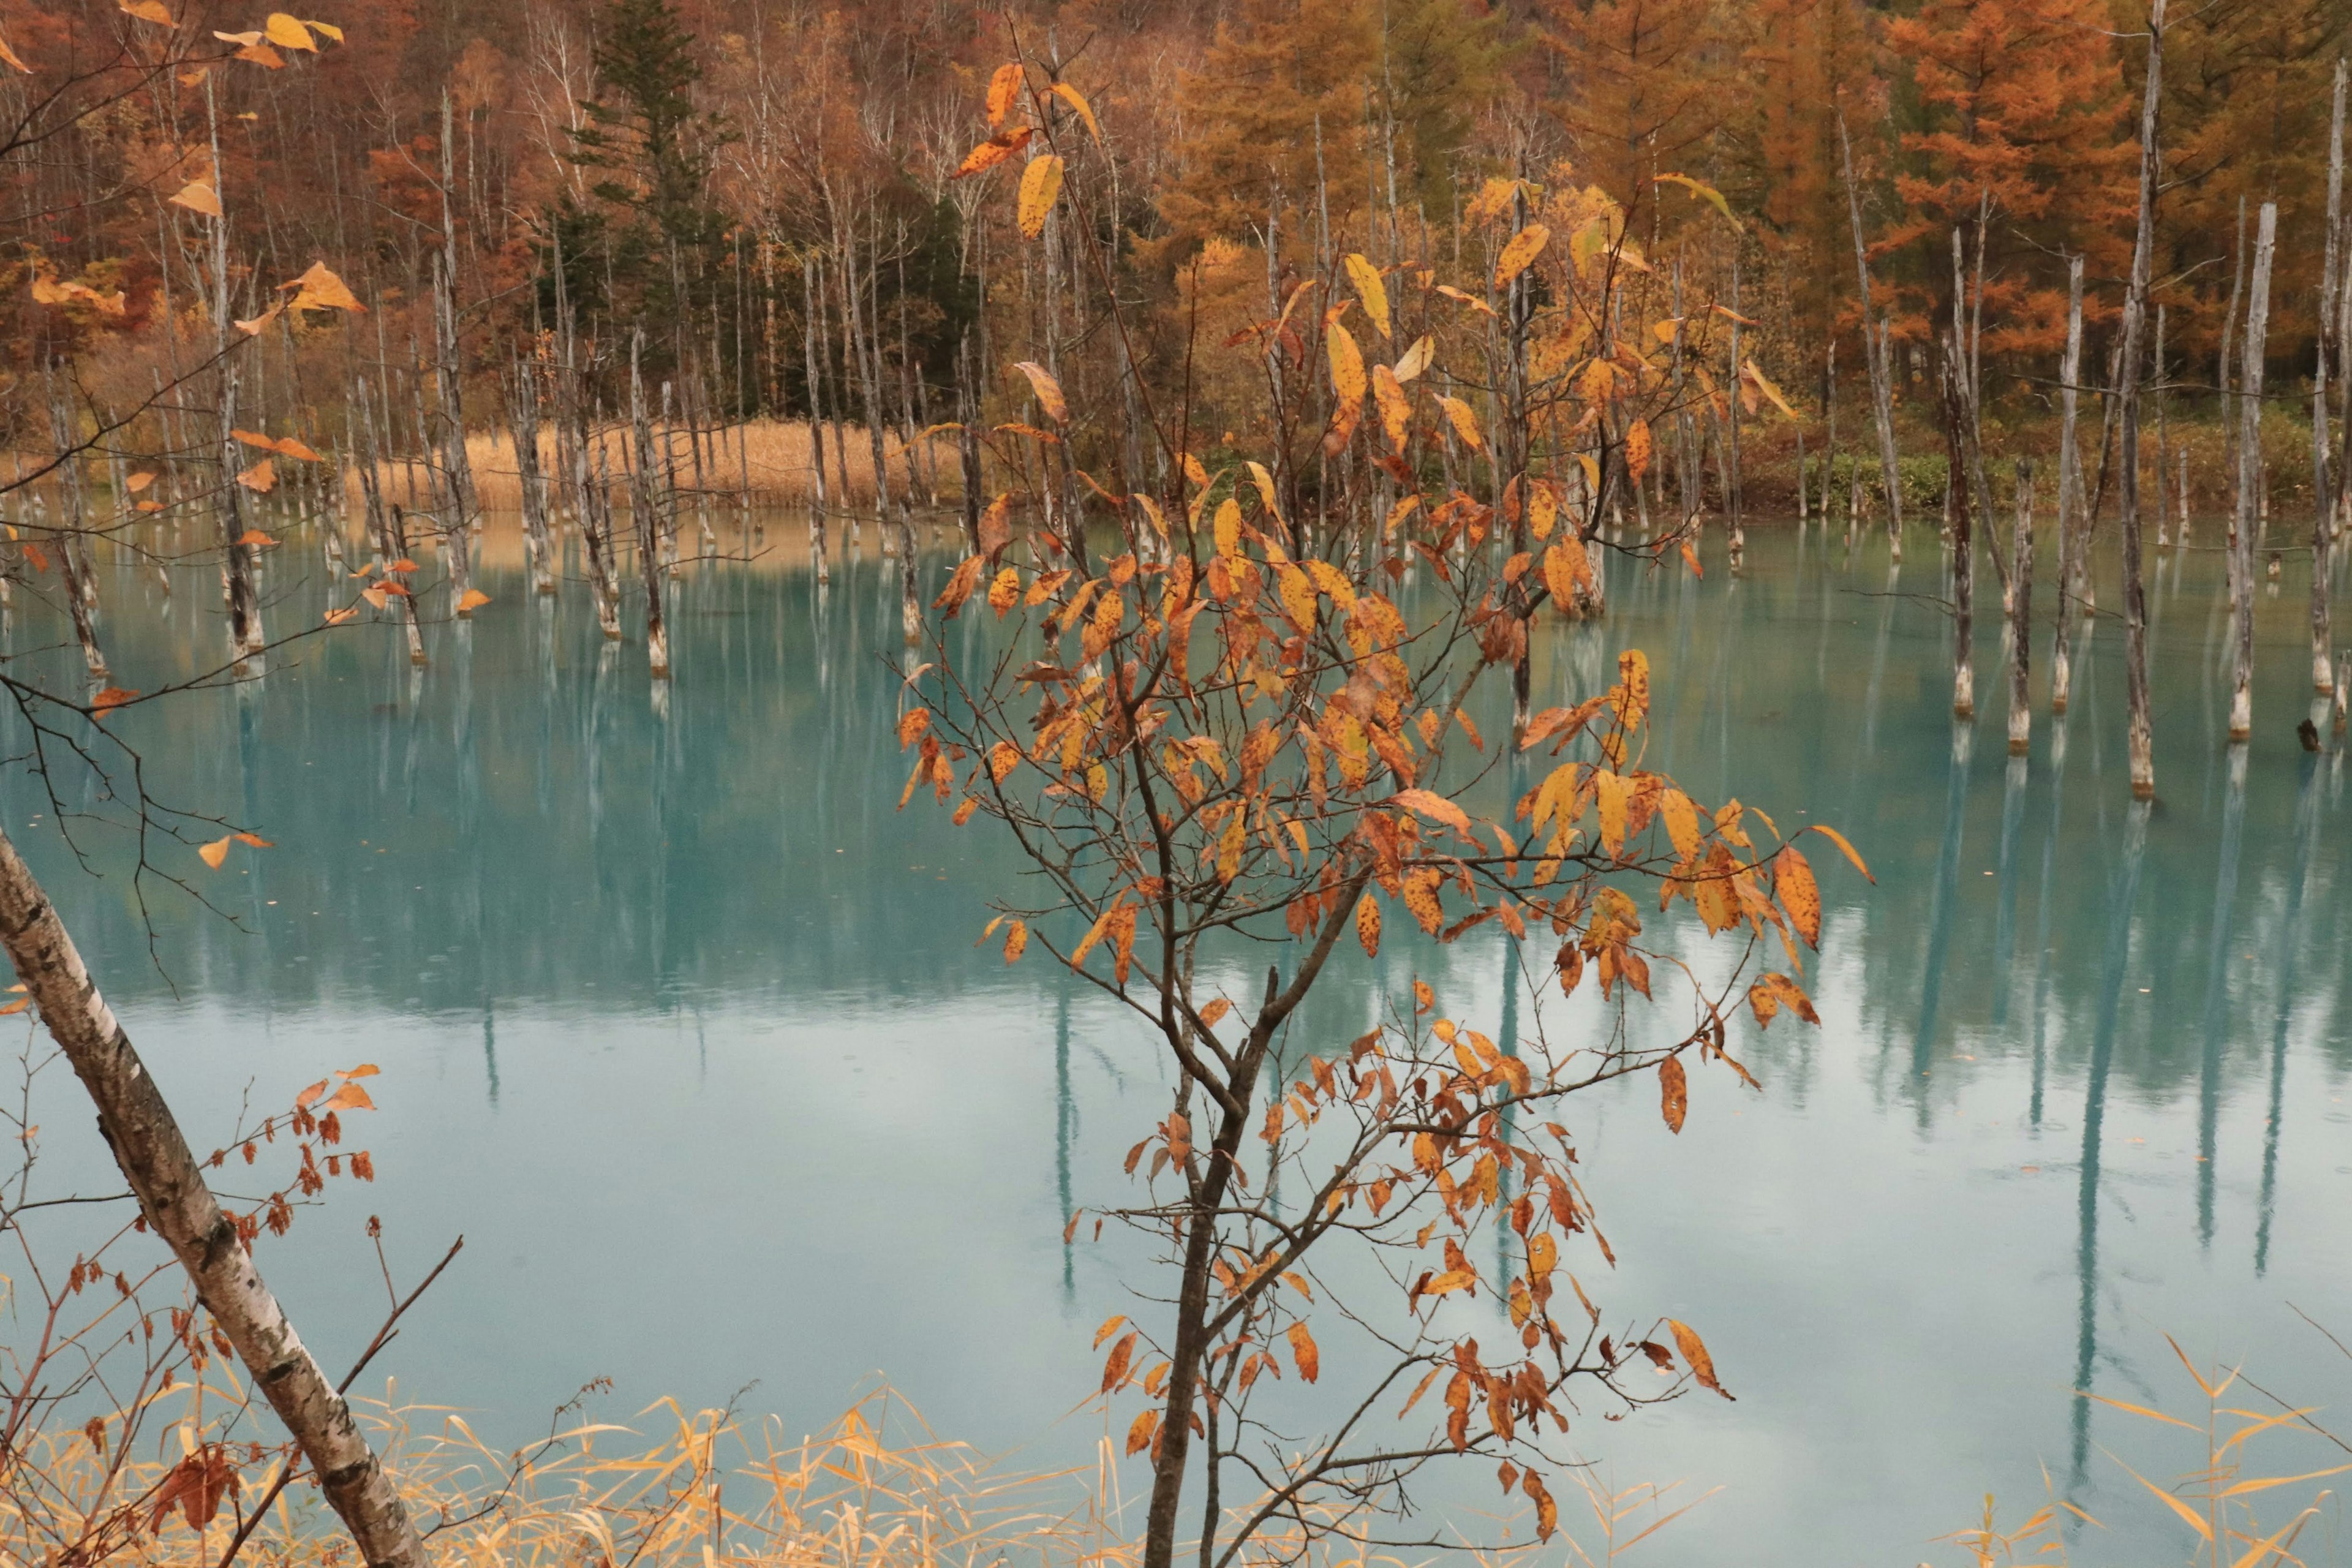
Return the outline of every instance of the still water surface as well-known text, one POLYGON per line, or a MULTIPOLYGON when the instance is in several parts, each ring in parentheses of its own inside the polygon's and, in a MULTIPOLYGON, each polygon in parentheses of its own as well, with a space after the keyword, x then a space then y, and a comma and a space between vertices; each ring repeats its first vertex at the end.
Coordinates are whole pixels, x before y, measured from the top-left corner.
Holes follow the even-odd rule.
MULTIPOLYGON (((681 584, 667 707, 649 700, 642 647, 603 647, 582 589, 537 604, 494 548, 476 622, 431 629, 432 668, 414 673, 388 626, 305 642, 261 684, 121 715, 160 794, 257 827, 278 846, 198 877, 236 924, 161 899, 155 959, 127 879, 73 871, 34 788, 13 779, 4 809, 184 1121, 209 1131, 338 1067, 376 1061, 375 1183, 303 1217, 270 1273, 324 1359, 339 1364, 382 1315, 362 1218, 382 1214, 395 1262, 413 1277, 459 1231, 467 1247, 388 1358, 404 1394, 472 1408, 493 1438, 519 1442, 588 1378, 614 1377, 614 1419, 666 1394, 821 1426, 879 1373, 948 1434, 1043 1465, 1083 1456, 1102 1421, 1070 1410, 1092 1383, 1095 1325, 1135 1307, 1123 1254, 1061 1242, 1063 1215, 1123 1197, 1122 1153, 1165 1109, 1163 1068, 1123 1021, 1034 960, 1011 970, 972 940, 1021 868, 984 821, 957 831, 935 810, 897 811, 895 562, 844 563, 822 597, 798 563, 704 567, 681 584)), ((1540 632, 1538 694, 1569 700, 1605 686, 1621 647, 1649 653, 1658 694, 1650 761, 1696 794, 1841 826, 1873 864, 1874 887, 1817 853, 1829 910, 1813 984, 1822 1028, 1734 1026, 1763 1095, 1698 1074, 1688 1126, 1668 1135, 1644 1083, 1572 1106, 1587 1180, 1619 1251, 1612 1311, 1699 1324, 1738 1404, 1696 1397, 1575 1435, 1606 1478, 1721 1489, 1654 1548, 1677 1560, 1916 1563, 1994 1490, 2023 1510, 2051 1484, 2108 1523, 2075 1542, 2085 1561, 2149 1561, 2181 1544, 2105 1449, 2168 1476, 2195 1458, 2073 1388, 2198 1414, 2164 1335, 2311 1405, 2352 1390, 2352 1370, 2292 1309, 2352 1331, 2344 761, 2302 753, 2304 584, 2293 571, 2262 611, 2256 739, 2235 763, 2221 743, 2227 698, 2217 554, 2168 557, 2153 591, 2159 805, 2136 832, 2124 780, 2119 624, 2099 621, 2065 721, 2037 714, 2031 760, 2004 755, 1997 616, 1980 611, 1979 721, 1955 731, 1936 552, 1920 534, 1898 579, 1885 552, 1759 530, 1742 575, 1616 573, 1607 621, 1540 632)), ((149 690, 213 662, 218 610, 121 565, 104 586, 116 679, 149 690)), ((1502 949, 1474 938, 1427 961, 1454 1016, 1494 1019, 1507 983, 1502 949)), ((55 1184, 100 1185, 102 1150, 51 1072, 44 1146, 55 1184)), ((332 574, 289 553, 273 562, 274 625, 313 624, 332 574)), ((1335 1042, 1409 971, 1357 962, 1324 1005, 1335 1042)), ((2277 1468, 2318 1469, 2334 1450, 2284 1438, 2277 1468)), ((10 632, 19 653, 58 639, 36 606, 10 632)), ((20 662, 69 679, 62 652, 20 662)))

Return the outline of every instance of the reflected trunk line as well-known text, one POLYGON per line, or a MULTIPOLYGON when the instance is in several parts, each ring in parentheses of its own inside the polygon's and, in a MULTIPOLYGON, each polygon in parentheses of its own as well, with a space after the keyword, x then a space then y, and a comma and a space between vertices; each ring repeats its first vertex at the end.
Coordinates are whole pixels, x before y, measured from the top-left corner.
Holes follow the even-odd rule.
POLYGON ((2242 846, 2248 747, 2242 743, 2230 746, 2220 852, 2207 970, 2199 1087, 2199 1164, 2197 1188, 2197 1226, 2200 1247, 2210 1247, 2214 1233, 2215 1165, 2223 1047, 2227 1031, 2227 958, 2231 936, 2231 919, 2242 846))
POLYGON ((2275 1206, 2276 1176, 2283 1110, 2284 1072, 2297 966, 2304 904, 2318 847, 2320 822, 2317 757, 2306 754, 2302 759, 2302 774, 2296 803, 2297 859, 2287 887, 2278 1001, 2273 1018, 2267 1110, 2258 1196, 2254 1267, 2257 1278, 2266 1277, 2275 1206))
MULTIPOLYGON (((1076 1123, 1076 1112, 1072 1089, 1070 1067, 1070 1002, 1066 977, 1057 995, 1055 1031, 1056 1089, 1055 1138, 1055 1173, 1059 1215, 1067 1226, 1073 1213, 1071 1163, 1076 1123)), ((1073 1234, 1066 1234, 1062 1246, 1062 1291, 1065 1306, 1075 1305, 1073 1234)))
POLYGON ((2051 817, 2044 846, 2038 900, 2036 972, 2029 1120, 2030 1127, 2037 1135, 2042 1124, 2047 1066, 2047 1034, 2049 994, 2053 973, 2052 949, 2054 875, 2064 798, 2063 782, 2070 720, 2066 715, 2054 716, 2051 731, 2051 817))
POLYGON ((2113 894, 2102 973, 2101 994, 2086 1084, 2078 1195, 2076 1396, 2072 1400, 2072 1436, 2069 1491, 2078 1491, 2085 1481, 2090 1444, 2091 1401, 2080 1395, 2091 1389, 2097 1359, 2097 1225, 2104 1113, 2129 948, 2132 912, 2143 860, 2150 804, 2135 800, 2126 816, 2122 865, 2113 894))
POLYGON ((1927 1124, 1928 1104, 1926 1080, 1929 1076, 1942 987, 1956 915, 1958 867, 1964 834, 1973 726, 1965 721, 1953 722, 1944 831, 1931 908, 1930 930, 1926 959, 1920 1017, 1913 1048, 1911 1088, 1921 1128, 1927 1124))
POLYGON ((1995 1028, 2006 1027, 2011 989, 2018 885, 2017 851, 2029 773, 2027 759, 2023 754, 2011 754, 2005 772, 2001 835, 1998 864, 1998 886, 1995 936, 1996 974, 1990 1021, 1995 1028))

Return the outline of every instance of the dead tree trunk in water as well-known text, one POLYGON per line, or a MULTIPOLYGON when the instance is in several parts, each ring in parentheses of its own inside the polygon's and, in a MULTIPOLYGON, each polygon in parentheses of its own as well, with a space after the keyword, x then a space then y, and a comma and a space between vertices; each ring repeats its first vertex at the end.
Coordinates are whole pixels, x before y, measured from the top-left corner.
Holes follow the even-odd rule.
POLYGON ((650 423, 644 397, 640 363, 643 333, 641 330, 633 334, 631 348, 631 419, 635 449, 631 470, 631 503, 642 578, 645 584, 650 674, 655 680, 665 680, 670 674, 662 593, 662 528, 654 477, 655 458, 650 423))
POLYGON ((2143 801, 2153 797, 2152 725, 2147 685, 2147 611, 2142 566, 2143 543, 2140 508, 2139 439, 2142 343, 2151 278, 2156 199, 2161 156, 2157 142, 2166 0, 2152 0, 2148 22, 2147 67, 2140 129, 2141 153, 2137 231, 2124 313, 2120 365, 2117 375, 2120 435, 2119 509, 2126 628, 2128 768, 2133 796, 2143 801))
POLYGON ((2337 295, 2343 289, 2340 237, 2347 66, 2340 58, 2334 77, 2326 209, 2326 226, 2313 390, 2313 433, 2315 501, 2310 608, 2313 683, 2315 693, 2328 696, 2334 689, 2329 598, 2332 540, 2337 525, 2337 486, 2332 482, 2330 442, 2327 432, 2329 377, 2332 369, 2341 377, 2341 343, 2336 332, 2337 295))
POLYGON ((2030 646, 2032 577, 2033 548, 2032 531, 2033 469, 2031 458, 2019 458, 2015 469, 2015 515, 2010 577, 2010 616, 2011 658, 2008 743, 2011 755, 2025 755, 2030 749, 2031 720, 2030 688, 2030 646))
POLYGON ((2079 255, 2070 258, 2070 297, 2066 343, 2061 372, 2061 444, 2057 490, 2058 600, 2053 624, 2052 711, 2058 715, 2067 711, 2071 688, 2071 639, 2074 597, 2078 593, 2077 561, 2083 551, 2079 516, 2084 497, 2076 430, 2078 415, 2083 323, 2084 261, 2079 255))
POLYGON ((1962 335, 1956 330, 1946 341, 1940 380, 1948 455, 1952 520, 1953 603, 1955 633, 1953 714, 1958 720, 1972 719, 1974 712, 1972 651, 1972 504, 1969 469, 1965 458, 1965 398, 1961 383, 1966 374, 1962 335))
POLYGON ((2238 430, 2239 487, 2231 551, 2235 658, 2228 738, 2232 742, 2247 741, 2251 734, 2251 685, 2253 653, 2253 568, 2258 496, 2263 476, 2260 435, 2266 333, 2278 208, 2274 203, 2264 203, 2260 210, 2242 362, 2238 430))
POLYGON ((510 435, 515 447, 521 510, 535 592, 549 596, 556 593, 553 549, 547 522, 544 479, 539 450, 538 385, 531 365, 528 359, 517 361, 510 393, 510 435))
POLYGON ((88 676, 93 683, 103 683, 110 673, 97 637, 91 612, 92 595, 86 587, 86 573, 79 548, 87 522, 79 458, 74 452, 70 414, 63 398, 52 387, 50 408, 53 438, 58 453, 61 508, 60 529, 53 537, 62 584, 76 634, 85 657, 88 676))
POLYGON ((4 833, 0 833, 0 940, 47 1030, 94 1101, 102 1134, 151 1226, 173 1248, 204 1305, 300 1448, 327 1500, 344 1522, 368 1568, 425 1568, 428 1558, 404 1505, 336 1389, 330 1384, 261 1279, 230 1217, 222 1211, 160 1089, 98 989, 45 894, 4 833))

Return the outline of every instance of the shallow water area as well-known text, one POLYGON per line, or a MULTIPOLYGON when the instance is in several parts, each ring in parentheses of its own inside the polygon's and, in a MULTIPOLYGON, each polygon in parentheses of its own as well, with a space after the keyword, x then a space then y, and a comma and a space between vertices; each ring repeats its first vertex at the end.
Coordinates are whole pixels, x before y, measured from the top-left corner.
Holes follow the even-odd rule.
MULTIPOLYGON (((153 853, 218 904, 215 915, 150 882, 155 947, 116 836, 90 829, 95 878, 75 868, 38 784, 12 773, 1 808, 195 1141, 341 1066, 381 1065, 350 1140, 373 1151, 374 1185, 338 1184, 261 1258, 308 1340, 340 1364, 384 1309, 364 1218, 381 1214, 394 1265, 413 1279, 461 1231, 467 1247, 382 1363, 411 1394, 475 1410, 495 1441, 521 1442, 589 1378, 613 1376, 607 1420, 670 1394, 817 1427, 881 1373, 946 1434, 1049 1465, 1089 1452, 1094 1329, 1150 1282, 1123 1250, 1061 1237, 1068 1211, 1119 1202, 1124 1152, 1166 1109, 1163 1068, 1124 1022, 1037 956, 1012 969, 973 939, 1023 868, 1003 836, 899 798, 898 562, 845 552, 820 590, 792 517, 676 580, 673 681, 656 693, 640 636, 605 645, 576 575, 552 603, 530 595, 506 521, 487 540, 476 618, 428 627, 429 667, 414 669, 393 626, 353 623, 284 649, 263 681, 132 709, 110 721, 163 798, 268 837, 209 873, 180 845, 153 853)), ((1703 1394, 1572 1435, 1607 1479, 1721 1489, 1658 1540, 1677 1558, 1916 1563, 1996 1493, 2019 1518, 2053 1488, 2105 1522, 2074 1541, 2081 1561, 2144 1561, 2186 1538, 2105 1451, 2168 1478, 2199 1455, 2074 1389, 2202 1417, 2167 1339, 2323 1407, 2352 1386, 2352 1367, 2294 1309, 2352 1339, 2352 1110, 2347 1107, 2345 754, 2296 742, 2309 702, 2303 568, 2258 600, 2254 741, 2231 752, 2218 552, 2151 554, 2158 805, 2137 818, 2124 778, 2120 591, 2105 560, 2065 719, 2046 712, 2051 563, 2040 568, 2032 754, 2008 757, 1998 584, 1978 566, 1977 721, 1955 726, 1941 551, 1918 529, 1897 572, 1883 540, 1756 528, 1737 574, 1710 534, 1701 577, 1612 563, 1607 619, 1538 630, 1538 704, 1599 691, 1629 646, 1650 657, 1656 700, 1648 763, 1696 795, 1841 827, 1872 865, 1868 884, 1814 837, 1827 916, 1811 981, 1822 1026, 1735 1020, 1731 1043, 1764 1090, 1696 1070, 1688 1125, 1670 1135, 1647 1081, 1581 1098, 1569 1118, 1620 1266, 1604 1280, 1612 1316, 1701 1327, 1736 1404, 1703 1394)), ((151 691, 212 668, 223 640, 216 589, 184 576, 168 606, 150 568, 102 559, 103 635, 120 684, 151 691)), ((1453 1016, 1498 1020, 1518 973, 1490 926, 1447 951, 1355 955, 1318 1005, 1337 1043, 1423 963, 1453 1016)), ((46 1184, 101 1191, 105 1154, 58 1067, 37 1081, 46 1184)), ((351 584, 299 539, 268 565, 271 629, 311 625, 351 584)), ((71 683, 79 658, 48 607, 21 603, 6 636, 16 672, 71 683)), ((2282 1436, 2272 1469, 2321 1469, 2336 1450, 2282 1436)), ((943 532, 921 560, 927 602, 955 561, 943 532)), ((1440 1502, 1490 1507, 1485 1467, 1440 1502)), ((64 805, 95 806, 87 779, 58 768, 64 805)), ((971 614, 948 632, 968 652, 993 635, 971 614)))

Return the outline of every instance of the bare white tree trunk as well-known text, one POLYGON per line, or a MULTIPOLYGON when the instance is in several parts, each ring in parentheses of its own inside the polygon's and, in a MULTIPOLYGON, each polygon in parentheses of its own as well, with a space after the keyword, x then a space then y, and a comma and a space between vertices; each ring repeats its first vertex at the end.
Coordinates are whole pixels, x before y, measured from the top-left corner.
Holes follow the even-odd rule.
POLYGON ((2071 630, 2073 623, 2072 595, 2077 591, 2075 562, 2079 549, 2077 520, 2083 506, 2083 485, 2076 435, 2083 334, 2084 259, 2079 256, 2069 258, 2070 295, 2066 344, 2061 370, 2061 437, 2057 491, 2058 605, 2053 622, 2052 711, 2062 715, 2067 710, 2071 689, 2071 630))
POLYGON ((2125 600, 2128 771, 2133 797, 2143 800, 2153 797, 2152 726, 2147 683, 2147 612, 2142 564, 2139 455, 2141 351, 2151 278, 2156 199, 2161 153, 2157 142, 2166 0, 2152 0, 2149 16, 2147 65, 2141 124, 2141 157, 2137 228, 2130 280, 2124 310, 2121 358, 2116 382, 2119 398, 2119 510, 2125 600))
POLYGON ((171 1245, 204 1303, 301 1450, 329 1503, 344 1521, 369 1568, 424 1568, 427 1559, 413 1522, 377 1457, 360 1434, 342 1397, 328 1381, 258 1274, 232 1219, 221 1210, 160 1090, 95 985, 68 932, 4 831, 0 833, 0 940, 47 1029, 96 1104, 100 1128, 150 1226, 171 1245))
POLYGON ((2010 754, 2022 756, 2030 750, 2031 717, 2030 692, 2030 639, 2032 553, 2032 466, 2030 459, 2020 458, 2015 468, 2016 502, 2010 582, 2010 613, 2011 665, 2008 739, 2010 754))
POLYGON ((2263 359, 2276 230, 2277 205, 2264 202, 2260 212, 2242 360, 2238 443, 2239 487, 2231 551, 2233 613, 2236 651, 2229 730, 2231 742, 2245 741, 2251 737, 2251 686, 2253 653, 2253 569, 2259 493, 2263 479, 2260 438, 2263 359))
POLYGON ((1891 344, 1884 334, 1874 335, 1872 321, 1872 291, 1859 204, 1859 193, 1853 172, 1850 141, 1842 111, 1838 115, 1844 177, 1847 189, 1857 268, 1864 331, 1882 468, 1882 481, 1888 506, 1889 528, 1899 560, 1901 521, 1900 479, 1893 422, 1891 344))

